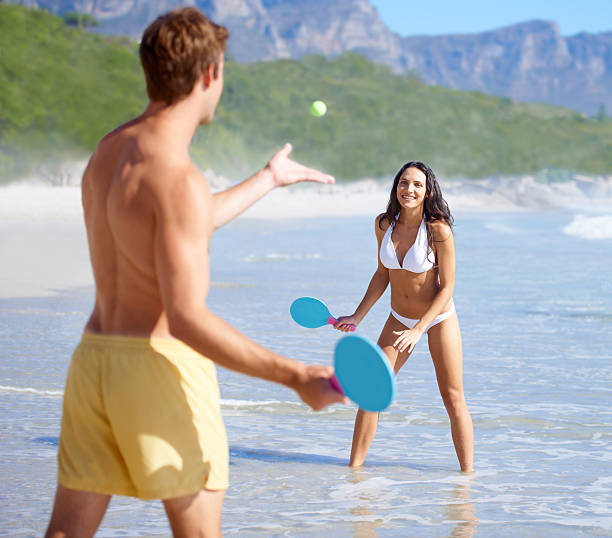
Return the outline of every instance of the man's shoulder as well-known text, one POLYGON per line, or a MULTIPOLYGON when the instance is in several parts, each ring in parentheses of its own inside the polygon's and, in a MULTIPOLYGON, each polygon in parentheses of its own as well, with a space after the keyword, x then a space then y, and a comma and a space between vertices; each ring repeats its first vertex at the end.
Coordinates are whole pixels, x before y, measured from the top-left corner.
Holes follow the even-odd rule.
POLYGON ((133 119, 116 127, 112 130, 106 133, 99 141, 97 145, 96 151, 104 151, 108 147, 112 146, 118 141, 119 141, 123 134, 135 124, 137 120, 133 119))
POLYGON ((177 211, 185 215, 193 211, 199 212, 206 211, 212 197, 209 186, 203 174, 193 163, 171 159, 157 158, 147 163, 140 185, 152 196, 153 202, 158 208, 166 208, 173 213, 177 211))
POLYGON ((209 190, 208 184, 203 174, 191 161, 165 157, 163 156, 156 156, 144 164, 144 180, 149 182, 153 186, 162 190, 186 189, 209 190))

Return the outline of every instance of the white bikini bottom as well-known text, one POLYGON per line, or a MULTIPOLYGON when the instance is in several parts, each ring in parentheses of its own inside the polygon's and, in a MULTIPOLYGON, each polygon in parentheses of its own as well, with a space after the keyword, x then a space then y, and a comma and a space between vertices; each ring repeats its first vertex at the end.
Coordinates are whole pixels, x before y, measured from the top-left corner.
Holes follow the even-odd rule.
MULTIPOLYGON (((428 326, 425 331, 426 332, 432 327, 440 323, 452 315, 455 310, 455 306, 453 301, 449 310, 438 315, 428 326)), ((413 319, 402 316, 396 312, 391 308, 391 314, 399 321, 403 324, 410 329, 414 328, 419 321, 418 319, 413 319)))

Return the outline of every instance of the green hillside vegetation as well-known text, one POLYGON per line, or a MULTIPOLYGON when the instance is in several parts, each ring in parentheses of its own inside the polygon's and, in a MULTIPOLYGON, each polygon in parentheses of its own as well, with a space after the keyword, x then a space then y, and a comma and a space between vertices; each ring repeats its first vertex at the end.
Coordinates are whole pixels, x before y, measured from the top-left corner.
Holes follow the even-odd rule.
MULTIPOLYGON (((592 174, 612 174, 612 120, 588 118, 578 112, 542 104, 525 104, 472 92, 462 92, 424 85, 418 78, 393 75, 387 68, 371 63, 359 56, 350 54, 333 60, 315 56, 298 61, 288 60, 242 65, 228 60, 225 72, 225 89, 214 123, 199 130, 191 150, 198 164, 236 180, 265 163, 268 157, 286 141, 294 143, 294 157, 347 180, 365 177, 389 177, 405 161, 415 159, 427 161, 442 177, 478 177, 531 173, 550 168, 592 174), (328 114, 318 119, 310 115, 309 106, 315 98, 326 101, 328 114)), ((126 38, 104 37, 67 25, 65 21, 47 12, 0 4, 0 176, 6 180, 29 172, 41 166, 87 155, 102 135, 141 112, 147 103, 144 81, 138 60, 137 45, 126 38)))

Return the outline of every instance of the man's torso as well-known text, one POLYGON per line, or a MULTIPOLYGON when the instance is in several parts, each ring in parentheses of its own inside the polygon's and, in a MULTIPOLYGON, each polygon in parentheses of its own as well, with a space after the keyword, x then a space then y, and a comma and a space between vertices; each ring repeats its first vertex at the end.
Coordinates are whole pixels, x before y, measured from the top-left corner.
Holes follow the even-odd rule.
MULTIPOLYGON (((164 218, 164 203, 166 198, 179 190, 182 177, 195 171, 187 152, 180 147, 172 148, 172 143, 145 121, 136 120, 110 133, 100 142, 84 174, 82 188, 84 213, 90 252, 96 287, 96 304, 85 331, 96 333, 165 337, 170 335, 160 292, 155 261, 155 234, 160 218, 164 218)), ((199 188, 202 196, 212 196, 202 175, 199 188)), ((208 235, 213 227, 209 221, 208 235)))

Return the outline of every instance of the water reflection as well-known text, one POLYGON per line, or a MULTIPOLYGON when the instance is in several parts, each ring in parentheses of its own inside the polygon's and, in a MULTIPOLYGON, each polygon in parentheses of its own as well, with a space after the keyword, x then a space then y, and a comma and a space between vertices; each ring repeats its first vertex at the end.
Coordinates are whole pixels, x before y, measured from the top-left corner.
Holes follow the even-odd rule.
POLYGON ((471 498, 469 481, 463 481, 459 484, 449 485, 443 481, 434 486, 439 490, 439 503, 419 502, 419 496, 428 480, 423 481, 420 476, 418 480, 396 481, 381 477, 373 477, 371 472, 363 469, 351 469, 348 479, 351 492, 345 491, 345 497, 350 503, 348 508, 351 518, 354 538, 376 538, 379 532, 389 531, 389 516, 392 511, 393 528, 399 531, 399 535, 410 535, 411 527, 416 526, 422 530, 423 526, 432 528, 443 527, 451 538, 469 538, 475 534, 478 523, 474 503, 471 498), (400 530, 402 519, 404 528, 400 530))
POLYGON ((451 499, 445 509, 446 519, 457 523, 449 536, 453 538, 468 538, 474 535, 478 521, 475 512, 474 504, 471 500, 470 495, 470 483, 459 484, 451 491, 451 499))
MULTIPOLYGON (((349 512, 354 517, 353 538, 375 538, 378 536, 377 529, 383 525, 384 521, 382 517, 377 517, 374 508, 380 503, 382 490, 380 489, 365 488, 357 494, 353 500, 353 506, 350 507, 349 512)), ((356 485, 372 478, 363 468, 350 469, 350 474, 349 483, 356 485)), ((389 494, 387 490, 386 494, 389 494)))

